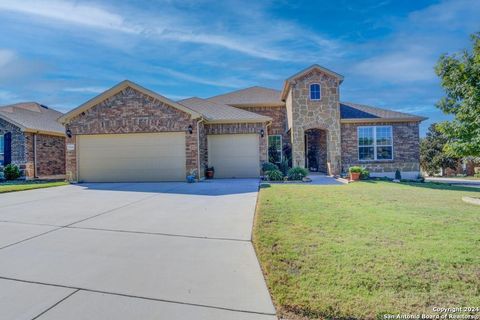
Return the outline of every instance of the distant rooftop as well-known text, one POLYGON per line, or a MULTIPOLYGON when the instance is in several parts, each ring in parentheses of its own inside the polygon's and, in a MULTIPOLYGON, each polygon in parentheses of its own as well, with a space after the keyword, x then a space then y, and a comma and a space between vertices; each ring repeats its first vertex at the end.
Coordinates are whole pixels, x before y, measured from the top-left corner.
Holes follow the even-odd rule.
POLYGON ((271 118, 237 108, 226 105, 219 103, 196 97, 190 98, 178 101, 178 103, 194 111, 203 115, 208 122, 235 121, 258 122, 263 122, 271 120, 271 118))
POLYGON ((0 117, 9 122, 21 128, 22 130, 27 131, 61 134, 63 135, 65 131, 64 127, 56 120, 64 114, 48 107, 35 102, 24 102, 0 107, 0 117))
POLYGON ((275 105, 281 106, 285 103, 280 99, 281 91, 269 88, 257 86, 253 86, 248 88, 239 90, 224 94, 208 98, 206 99, 208 100, 223 104, 235 106, 277 106, 275 105))

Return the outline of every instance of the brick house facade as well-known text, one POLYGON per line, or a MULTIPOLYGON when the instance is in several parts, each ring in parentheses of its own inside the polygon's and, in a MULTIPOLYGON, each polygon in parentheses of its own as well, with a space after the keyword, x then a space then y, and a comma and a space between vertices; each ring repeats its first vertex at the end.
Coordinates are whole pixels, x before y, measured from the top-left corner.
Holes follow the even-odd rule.
POLYGON ((45 178, 63 178, 65 174, 65 143, 64 128, 55 120, 63 114, 52 109, 36 103, 21 103, 15 105, 0 107, 0 139, 2 139, 3 150, 0 150, 1 155, 0 159, 1 165, 6 165, 10 163, 18 166, 22 177, 26 179, 45 178))
MULTIPOLYGON (((176 145, 168 146, 172 150, 181 145, 183 152, 170 162, 183 162, 174 169, 182 171, 177 177, 189 175, 194 171, 197 177, 203 177, 205 168, 215 163, 223 170, 232 170, 228 173, 223 172, 223 177, 258 176, 260 164, 270 159, 269 152, 281 152, 281 159, 287 159, 295 166, 300 166, 332 175, 338 175, 355 165, 366 167, 375 175, 392 176, 397 169, 412 177, 419 173, 419 123, 426 118, 394 111, 340 101, 340 87, 344 77, 316 64, 286 79, 283 91, 259 87, 248 88, 205 99, 195 97, 175 102, 128 81, 124 81, 63 116, 61 120, 67 130, 66 172, 69 180, 83 180, 79 171, 79 160, 87 156, 81 155, 79 143, 86 136, 101 136, 108 140, 116 135, 179 133, 176 145), (227 164, 228 160, 243 168, 236 171, 227 164), (224 151, 217 149, 225 147, 224 151)), ((143 149, 139 154, 126 156, 121 151, 121 146, 113 146, 115 140, 110 140, 113 151, 123 155, 118 162, 130 160, 132 164, 137 160, 149 167, 151 161, 140 158, 142 153, 149 154, 150 148, 143 149)), ((87 157, 100 161, 103 156, 90 152, 87 157)), ((168 157, 169 150, 160 148, 159 157, 168 157)), ((166 139, 166 135, 158 135, 158 139, 166 139)), ((120 166, 112 159, 113 166, 120 166)), ((126 148, 133 148, 125 142, 126 148)), ((110 149, 110 143, 103 146, 110 149)), ((128 166, 124 166, 122 170, 128 170, 128 166)), ((152 174, 161 168, 153 169, 152 174)))

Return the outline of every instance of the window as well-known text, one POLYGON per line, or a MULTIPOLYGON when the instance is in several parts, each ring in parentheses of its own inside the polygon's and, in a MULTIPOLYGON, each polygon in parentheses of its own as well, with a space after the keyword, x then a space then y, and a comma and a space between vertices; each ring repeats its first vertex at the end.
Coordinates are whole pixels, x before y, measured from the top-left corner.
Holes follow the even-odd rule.
POLYGON ((310 100, 320 100, 321 96, 321 89, 320 84, 311 84, 310 87, 310 100))
POLYGON ((268 156, 269 162, 276 163, 280 163, 282 160, 282 136, 280 135, 271 135, 269 136, 268 137, 268 156))
POLYGON ((4 163, 4 135, 0 135, 0 165, 3 165, 4 163))
POLYGON ((363 161, 380 160, 393 160, 392 126, 369 126, 367 127, 358 127, 358 150, 359 160, 363 161))

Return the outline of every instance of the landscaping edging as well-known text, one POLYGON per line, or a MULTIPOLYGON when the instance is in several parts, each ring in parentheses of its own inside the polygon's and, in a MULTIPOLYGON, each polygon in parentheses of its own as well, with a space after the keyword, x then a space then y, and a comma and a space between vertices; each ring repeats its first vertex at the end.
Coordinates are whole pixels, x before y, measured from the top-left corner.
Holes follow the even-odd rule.
POLYGON ((462 200, 467 203, 476 205, 480 205, 480 198, 466 197, 467 196, 463 197, 462 196, 462 200))

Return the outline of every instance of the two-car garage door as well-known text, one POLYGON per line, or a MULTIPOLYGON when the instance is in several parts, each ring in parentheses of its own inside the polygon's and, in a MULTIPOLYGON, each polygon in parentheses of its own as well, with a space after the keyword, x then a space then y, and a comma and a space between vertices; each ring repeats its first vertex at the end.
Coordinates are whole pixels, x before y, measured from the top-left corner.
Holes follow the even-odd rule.
POLYGON ((184 181, 186 171, 185 166, 186 162, 185 137, 185 132, 172 132, 166 133, 109 134, 101 135, 78 135, 79 180, 89 182, 118 182, 141 181, 184 181))

